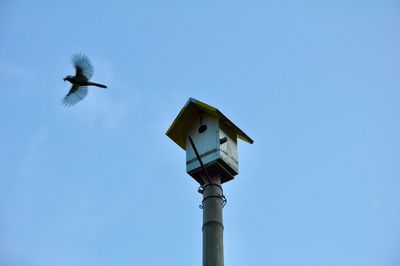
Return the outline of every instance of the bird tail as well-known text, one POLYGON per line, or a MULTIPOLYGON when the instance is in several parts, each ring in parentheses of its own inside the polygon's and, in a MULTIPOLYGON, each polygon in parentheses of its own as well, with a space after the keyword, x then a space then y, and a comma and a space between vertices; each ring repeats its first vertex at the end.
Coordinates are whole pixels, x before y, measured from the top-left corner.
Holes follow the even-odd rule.
POLYGON ((107 86, 99 83, 92 82, 88 82, 88 85, 91 85, 103 88, 107 88, 107 86))

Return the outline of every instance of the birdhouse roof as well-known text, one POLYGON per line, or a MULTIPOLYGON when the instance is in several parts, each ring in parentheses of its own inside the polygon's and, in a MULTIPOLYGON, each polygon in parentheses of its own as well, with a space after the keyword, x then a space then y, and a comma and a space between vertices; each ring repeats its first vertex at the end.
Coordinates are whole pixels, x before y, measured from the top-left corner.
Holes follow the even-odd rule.
POLYGON ((230 128, 237 137, 247 142, 252 144, 253 140, 248 136, 238 127, 231 121, 221 112, 217 109, 207 104, 193 98, 189 98, 188 102, 187 102, 173 122, 169 129, 167 130, 166 135, 170 138, 183 149, 186 150, 186 141, 187 133, 190 129, 196 116, 202 112, 206 113, 217 118, 221 122, 222 122, 230 128))

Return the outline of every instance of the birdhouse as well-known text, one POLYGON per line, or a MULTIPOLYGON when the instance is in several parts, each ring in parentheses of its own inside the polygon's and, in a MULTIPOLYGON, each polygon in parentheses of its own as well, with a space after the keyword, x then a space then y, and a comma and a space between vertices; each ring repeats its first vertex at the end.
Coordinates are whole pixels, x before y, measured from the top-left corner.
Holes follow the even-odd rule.
POLYGON ((189 137, 191 137, 207 170, 210 175, 216 175, 220 176, 222 184, 234 178, 238 173, 238 162, 237 139, 239 138, 249 143, 253 143, 253 140, 248 136, 222 113, 217 109, 191 97, 182 109, 166 133, 173 141, 186 151, 186 172, 190 175, 201 185, 205 183, 205 177, 203 171, 189 140, 189 137))

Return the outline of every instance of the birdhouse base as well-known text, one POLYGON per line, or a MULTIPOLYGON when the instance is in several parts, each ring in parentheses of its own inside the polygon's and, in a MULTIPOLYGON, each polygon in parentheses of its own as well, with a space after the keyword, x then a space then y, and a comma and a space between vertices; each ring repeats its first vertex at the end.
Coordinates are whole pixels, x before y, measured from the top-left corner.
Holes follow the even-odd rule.
MULTIPOLYGON (((208 174, 212 177, 213 177, 217 176, 221 178, 221 183, 225 183, 235 178, 233 177, 239 173, 235 171, 224 162, 224 161, 220 159, 214 162, 204 165, 207 170, 208 174)), ((207 179, 204 172, 202 168, 199 168, 187 173, 191 176, 201 185, 205 184, 207 179)))

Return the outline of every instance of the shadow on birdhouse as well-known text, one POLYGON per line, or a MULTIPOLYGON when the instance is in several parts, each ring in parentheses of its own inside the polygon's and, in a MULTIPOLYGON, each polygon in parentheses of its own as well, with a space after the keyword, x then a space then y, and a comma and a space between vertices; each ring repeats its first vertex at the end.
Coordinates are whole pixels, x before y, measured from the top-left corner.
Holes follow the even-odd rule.
POLYGON ((205 182, 205 178, 204 173, 188 138, 191 137, 197 148, 199 154, 209 174, 215 176, 219 176, 222 183, 232 180, 238 173, 238 162, 237 139, 239 138, 249 143, 253 143, 253 140, 248 136, 222 113, 217 109, 198 100, 190 98, 178 115, 166 133, 173 141, 186 151, 186 172, 190 175, 202 186, 205 182))

